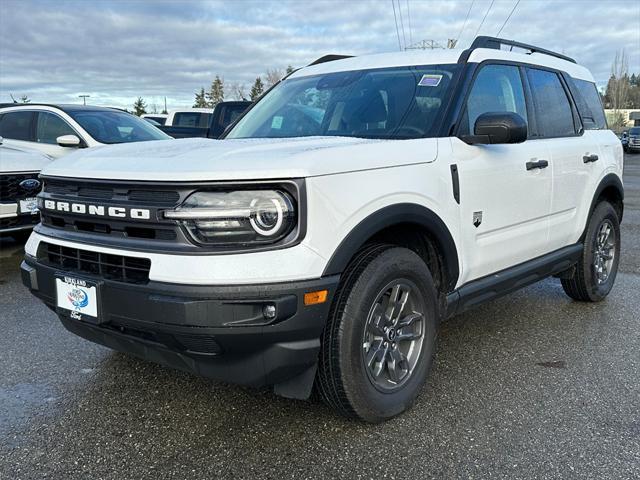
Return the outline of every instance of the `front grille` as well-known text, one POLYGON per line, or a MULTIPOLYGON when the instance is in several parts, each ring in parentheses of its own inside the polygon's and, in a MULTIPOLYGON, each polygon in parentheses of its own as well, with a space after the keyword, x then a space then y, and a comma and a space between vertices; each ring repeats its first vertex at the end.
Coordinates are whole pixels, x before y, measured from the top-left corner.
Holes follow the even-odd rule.
POLYGON ((17 200, 22 198, 33 197, 38 193, 26 191, 18 185, 25 179, 38 179, 38 173, 17 173, 15 174, 4 174, 0 175, 0 201, 10 201, 14 202, 17 200))
POLYGON ((42 223, 47 226, 64 229, 69 231, 86 232, 97 234, 101 234, 126 238, 149 239, 168 241, 174 241, 177 235, 175 230, 153 226, 137 224, 129 224, 118 222, 103 220, 95 220, 89 217, 80 219, 69 216, 53 215, 46 213, 42 215, 42 223))
POLYGON ((36 225, 40 221, 40 217, 37 215, 20 215, 20 216, 5 218, 0 218, 0 231, 5 229, 21 227, 26 226, 36 225))
POLYGON ((176 221, 165 221, 158 212, 178 205, 191 191, 186 189, 181 190, 172 185, 149 185, 137 183, 104 182, 92 180, 64 180, 45 178, 42 198, 72 203, 95 204, 99 205, 149 209, 151 213, 150 218, 145 220, 80 214, 42 209, 42 226, 65 230, 75 234, 90 234, 98 238, 150 240, 164 243, 164 247, 176 242, 180 233, 180 228, 176 221))
POLYGON ((57 267, 67 272, 75 272, 89 274, 110 280, 136 284, 143 284, 149 282, 150 259, 108 254, 86 250, 72 248, 41 242, 38 251, 38 259, 47 265, 57 267))
POLYGON ((45 185, 45 192, 57 195, 63 195, 70 200, 84 200, 88 199, 103 200, 118 200, 119 202, 148 203, 164 206, 174 206, 180 201, 180 193, 175 190, 164 190, 149 188, 142 188, 138 186, 109 186, 88 182, 64 182, 52 180, 46 180, 45 185))

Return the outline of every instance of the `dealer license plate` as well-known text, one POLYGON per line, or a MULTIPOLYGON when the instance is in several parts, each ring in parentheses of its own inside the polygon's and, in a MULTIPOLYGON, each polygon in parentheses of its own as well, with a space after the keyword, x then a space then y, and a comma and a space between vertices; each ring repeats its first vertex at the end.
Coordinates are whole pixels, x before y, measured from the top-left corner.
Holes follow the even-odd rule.
POLYGON ((38 212, 37 200, 35 197, 31 197, 22 200, 21 199, 19 203, 20 213, 24 213, 37 214, 38 212))
POLYGON ((68 276, 56 276, 57 306, 60 308, 69 312, 71 317, 77 320, 82 320, 86 317, 94 320, 98 318, 98 300, 97 285, 92 282, 68 276))

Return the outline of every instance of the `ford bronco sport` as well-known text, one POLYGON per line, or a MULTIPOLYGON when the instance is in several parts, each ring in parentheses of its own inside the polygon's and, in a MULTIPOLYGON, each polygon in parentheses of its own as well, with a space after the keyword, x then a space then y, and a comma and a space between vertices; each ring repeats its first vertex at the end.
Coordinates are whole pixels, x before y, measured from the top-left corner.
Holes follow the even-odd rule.
POLYGON ((549 276, 557 277, 570 298, 591 303, 605 298, 614 284, 620 256, 620 222, 623 214, 622 149, 616 135, 608 129, 592 75, 568 57, 525 44, 481 36, 466 51, 417 51, 347 58, 328 56, 294 72, 269 91, 232 126, 223 140, 191 139, 119 145, 71 154, 43 170, 44 191, 38 197, 43 219, 28 241, 22 271, 24 285, 56 312, 66 329, 92 341, 157 362, 221 380, 258 387, 270 386, 279 395, 306 399, 314 391, 337 412, 376 423, 407 410, 421 390, 431 366, 439 321, 549 276))

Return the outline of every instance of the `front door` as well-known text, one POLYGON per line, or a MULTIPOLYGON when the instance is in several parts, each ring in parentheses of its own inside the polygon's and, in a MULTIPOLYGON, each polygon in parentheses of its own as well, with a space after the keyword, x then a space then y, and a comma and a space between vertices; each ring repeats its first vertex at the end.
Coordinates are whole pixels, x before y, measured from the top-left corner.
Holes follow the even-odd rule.
MULTIPOLYGON (((529 140, 519 144, 485 145, 468 145, 457 138, 452 138, 452 148, 458 169, 460 188, 460 210, 461 232, 464 254, 461 279, 463 283, 491 274, 542 255, 548 252, 549 216, 551 206, 552 178, 551 168, 545 168, 545 163, 549 158, 549 152, 544 142, 529 140)), ((489 64, 481 67, 475 79, 466 104, 461 133, 472 133, 475 122, 480 114, 490 112, 514 112, 529 122, 533 113, 525 97, 521 71, 518 66, 501 64, 489 64)))

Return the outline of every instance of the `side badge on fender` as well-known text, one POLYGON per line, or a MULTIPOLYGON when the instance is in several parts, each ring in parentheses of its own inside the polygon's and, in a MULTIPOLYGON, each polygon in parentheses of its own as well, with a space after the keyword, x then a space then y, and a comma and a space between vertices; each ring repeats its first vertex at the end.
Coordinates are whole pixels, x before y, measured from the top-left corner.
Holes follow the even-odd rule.
POLYGON ((483 212, 481 211, 477 211, 479 212, 473 212, 473 225, 477 228, 479 227, 482 222, 483 212))

